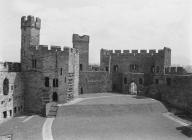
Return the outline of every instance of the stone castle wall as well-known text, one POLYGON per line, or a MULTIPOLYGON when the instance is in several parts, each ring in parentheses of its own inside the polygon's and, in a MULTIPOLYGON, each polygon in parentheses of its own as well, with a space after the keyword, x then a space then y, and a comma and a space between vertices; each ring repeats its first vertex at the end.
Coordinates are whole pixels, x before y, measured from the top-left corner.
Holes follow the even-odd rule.
POLYGON ((80 90, 79 92, 80 94, 89 93, 98 93, 111 91, 111 83, 110 76, 108 72, 97 71, 93 72, 95 71, 89 71, 85 72, 80 72, 80 87, 79 85, 80 90))
POLYGON ((122 93, 126 94, 130 94, 130 85, 133 81, 136 85, 137 87, 138 94, 141 94, 142 90, 144 86, 144 73, 125 73, 124 75, 123 73, 122 82, 122 93))
POLYGON ((0 103, 0 122, 2 122, 8 119, 18 115, 22 114, 24 109, 24 104, 23 87, 23 83, 22 79, 21 74, 20 72, 14 72, 13 73, 14 67, 16 71, 20 70, 19 66, 18 68, 18 63, 5 62, 0 64, 0 103), (5 79, 9 80, 8 81, 7 85, 8 89, 6 87, 7 94, 5 94, 5 88, 6 86, 4 84, 5 79))
POLYGON ((154 76, 154 84, 147 87, 146 94, 151 97, 158 99, 162 101, 170 104, 171 106, 179 108, 183 110, 188 111, 192 113, 192 106, 191 108, 192 102, 192 75, 190 74, 181 75, 175 74, 168 74, 164 75, 158 75, 154 76), (159 79, 159 83, 155 83, 156 79, 159 79))
POLYGON ((41 20, 32 16, 31 16, 21 18, 21 34, 22 32, 21 39, 22 37, 21 44, 21 65, 24 83, 25 83, 24 89, 25 101, 25 107, 26 105, 25 111, 30 112, 40 113, 43 109, 45 104, 52 101, 65 102, 69 99, 73 98, 73 97, 78 95, 78 89, 79 67, 79 53, 77 49, 73 48, 64 47, 63 49, 59 46, 51 46, 50 48, 46 45, 39 45, 40 36, 41 20))
POLYGON ((112 51, 114 50, 107 50, 101 49, 100 55, 100 61, 101 69, 104 70, 109 69, 109 71, 113 72, 114 70, 114 66, 117 65, 118 67, 118 72, 124 73, 126 72, 132 72, 147 73, 149 74, 152 73, 152 69, 154 66, 154 72, 156 72, 159 68, 158 73, 164 73, 164 68, 170 66, 170 59, 171 51, 169 48, 165 48, 156 52, 156 50, 149 50, 149 52, 146 51, 148 50, 140 50, 140 52, 137 50, 132 50, 131 52, 128 50, 123 50, 123 54, 121 51, 122 50, 115 50, 115 52, 112 51), (130 65, 134 64, 137 65, 137 69, 132 71, 131 71, 130 66, 130 65))

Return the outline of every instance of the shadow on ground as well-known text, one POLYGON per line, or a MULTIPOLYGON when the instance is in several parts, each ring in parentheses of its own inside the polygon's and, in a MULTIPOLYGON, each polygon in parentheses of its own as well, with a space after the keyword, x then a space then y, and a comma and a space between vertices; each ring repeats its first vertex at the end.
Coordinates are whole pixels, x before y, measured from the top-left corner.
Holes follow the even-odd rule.
POLYGON ((192 137, 192 125, 188 125, 190 126, 185 126, 177 127, 176 129, 180 131, 181 131, 181 133, 188 137, 192 137))

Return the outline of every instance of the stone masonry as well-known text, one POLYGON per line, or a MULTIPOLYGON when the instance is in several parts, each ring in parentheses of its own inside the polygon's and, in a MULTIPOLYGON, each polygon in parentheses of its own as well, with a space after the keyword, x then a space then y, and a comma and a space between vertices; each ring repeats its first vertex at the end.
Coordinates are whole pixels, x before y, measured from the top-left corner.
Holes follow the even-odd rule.
POLYGON ((155 50, 131 50, 123 50, 121 53, 121 50, 111 50, 101 49, 100 54, 100 66, 94 66, 89 64, 89 47, 90 37, 86 35, 81 36, 77 34, 73 34, 72 38, 73 48, 65 47, 63 48, 59 46, 55 45, 50 46, 46 45, 40 45, 40 39, 41 19, 31 16, 23 17, 21 19, 21 63, 4 62, 0 63, 0 100, 1 104, 0 113, 0 121, 2 121, 13 116, 21 114, 23 112, 44 113, 46 104, 52 102, 66 102, 76 97, 80 94, 88 93, 109 92, 107 91, 118 92, 125 94, 147 95, 153 97, 161 97, 161 99, 181 108, 192 110, 190 107, 192 98, 191 93, 191 82, 192 76, 185 71, 182 67, 171 67, 171 49, 166 47, 157 51, 155 50))

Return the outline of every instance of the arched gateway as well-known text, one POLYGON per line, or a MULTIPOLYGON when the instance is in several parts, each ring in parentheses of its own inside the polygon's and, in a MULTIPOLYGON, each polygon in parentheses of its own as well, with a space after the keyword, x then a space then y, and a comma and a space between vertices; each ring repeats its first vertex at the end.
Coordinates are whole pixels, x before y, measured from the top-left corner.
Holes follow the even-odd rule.
POLYGON ((135 82, 131 82, 129 86, 129 93, 132 95, 137 95, 137 86, 135 82))

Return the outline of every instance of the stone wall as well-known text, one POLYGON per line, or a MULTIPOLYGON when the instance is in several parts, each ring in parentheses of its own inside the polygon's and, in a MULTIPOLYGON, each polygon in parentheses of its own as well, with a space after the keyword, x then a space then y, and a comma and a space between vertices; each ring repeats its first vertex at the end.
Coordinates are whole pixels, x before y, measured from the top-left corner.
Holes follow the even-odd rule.
POLYGON ((129 85, 133 82, 136 84, 137 88, 137 94, 141 94, 141 92, 144 86, 144 73, 125 73, 124 75, 123 73, 122 84, 122 92, 126 94, 130 94, 130 86, 132 85, 129 85))
POLYGON ((160 79, 161 83, 160 81, 159 84, 155 83, 147 88, 146 93, 149 96, 163 101, 164 102, 168 103, 173 106, 181 109, 184 110, 190 111, 192 114, 192 75, 177 75, 171 74, 173 75, 168 74, 170 75, 158 76, 154 76, 154 79, 160 79))
POLYGON ((21 77, 21 73, 17 72, 11 72, 1 71, 0 74, 0 122, 5 121, 5 120, 10 118, 14 116, 21 115, 24 109, 24 104, 23 87, 23 83, 21 77), (8 81, 8 86, 7 95, 4 94, 5 87, 4 86, 4 80, 7 79, 8 81))
POLYGON ((111 91, 111 82, 109 74, 106 72, 96 71, 98 72, 87 71, 89 72, 80 72, 80 84, 79 88, 80 88, 79 90, 80 94, 89 93, 95 93, 111 91))
POLYGON ((116 71, 117 71, 121 73, 130 72, 136 72, 148 74, 155 73, 164 73, 164 68, 170 66, 171 56, 171 51, 170 49, 165 47, 164 49, 156 51, 157 50, 149 50, 149 52, 146 51, 148 50, 140 50, 140 52, 137 50, 128 51, 130 50, 124 50, 122 53, 121 50, 115 50, 115 52, 112 51, 114 50, 107 50, 101 49, 100 54, 100 60, 101 68, 102 70, 106 70, 107 66, 109 69, 109 71, 113 72, 116 66, 118 67, 116 71), (131 69, 131 65, 135 64, 137 68, 135 69, 131 69))

